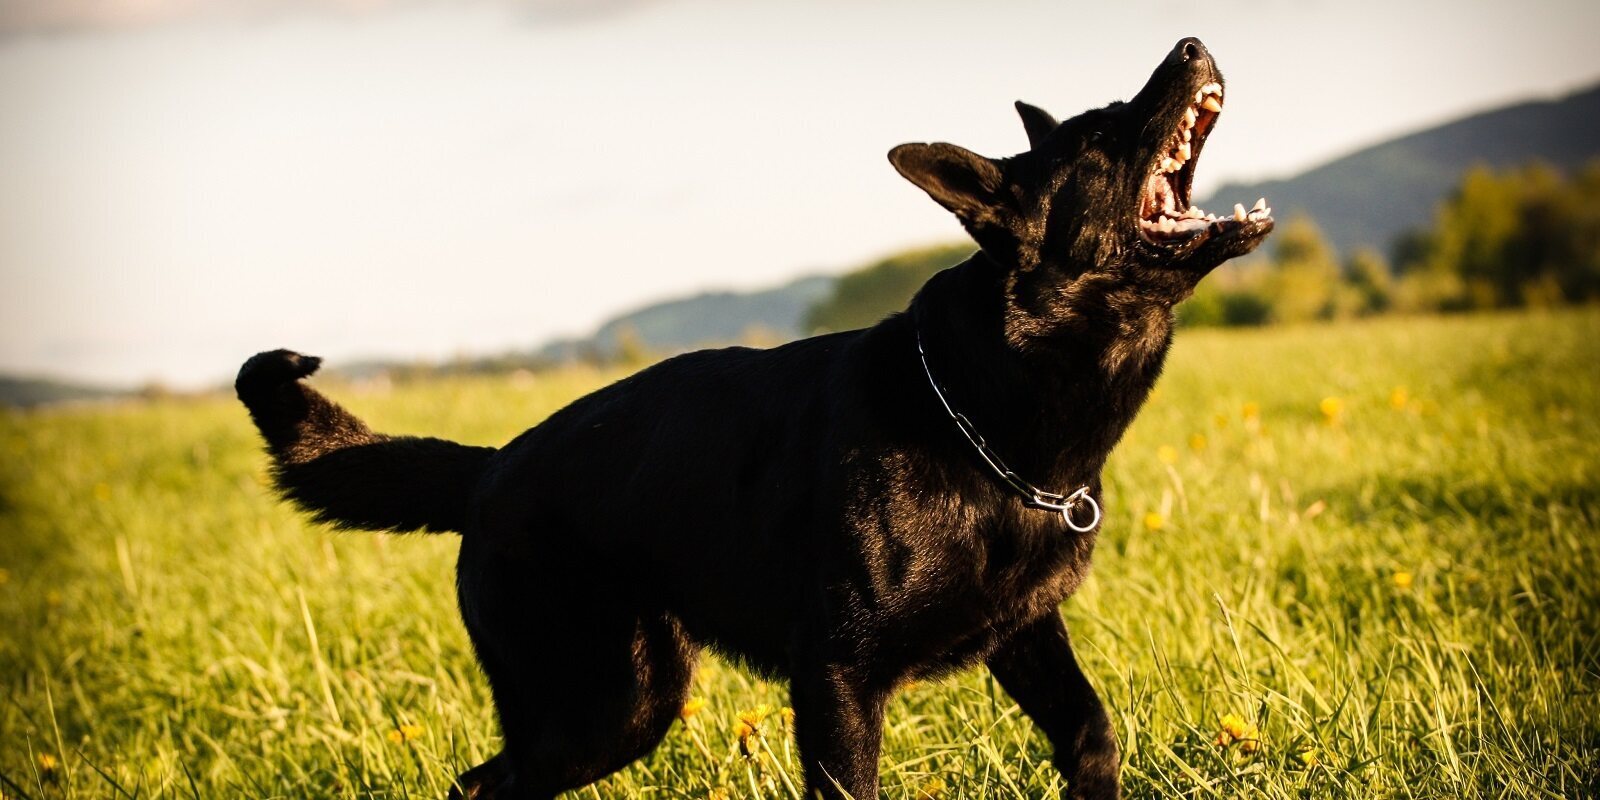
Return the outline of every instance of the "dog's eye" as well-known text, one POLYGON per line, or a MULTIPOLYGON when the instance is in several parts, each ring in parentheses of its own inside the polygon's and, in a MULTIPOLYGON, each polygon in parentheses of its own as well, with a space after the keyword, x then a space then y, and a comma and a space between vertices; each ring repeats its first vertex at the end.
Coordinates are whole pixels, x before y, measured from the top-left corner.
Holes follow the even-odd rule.
POLYGON ((1105 134, 1099 130, 1091 130, 1086 135, 1084 140, 1085 144, 1090 145, 1100 144, 1105 138, 1105 134))

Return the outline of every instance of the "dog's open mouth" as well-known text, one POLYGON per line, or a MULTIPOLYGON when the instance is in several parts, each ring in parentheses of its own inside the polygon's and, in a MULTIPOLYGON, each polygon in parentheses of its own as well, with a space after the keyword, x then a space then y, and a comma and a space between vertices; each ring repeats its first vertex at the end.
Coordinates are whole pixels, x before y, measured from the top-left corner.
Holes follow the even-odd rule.
POLYGON ((1236 204, 1231 215, 1219 217, 1189 204, 1193 178, 1201 149, 1222 110, 1222 85, 1211 81, 1198 89, 1166 144, 1158 153, 1142 189, 1138 217, 1139 229, 1145 239, 1157 244, 1174 245, 1187 243, 1201 237, 1231 235, 1262 227, 1255 224, 1271 220, 1271 210, 1262 198, 1248 211, 1240 204, 1236 204))

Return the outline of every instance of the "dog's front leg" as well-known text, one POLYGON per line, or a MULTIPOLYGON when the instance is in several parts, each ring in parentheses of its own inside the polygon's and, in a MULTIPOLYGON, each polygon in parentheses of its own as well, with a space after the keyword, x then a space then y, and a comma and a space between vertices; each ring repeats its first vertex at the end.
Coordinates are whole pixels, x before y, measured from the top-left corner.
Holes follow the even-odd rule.
POLYGON ((1061 615, 1053 611, 1014 634, 988 659, 988 666, 1000 684, 1045 733, 1055 749, 1054 762, 1070 783, 1065 796, 1074 800, 1113 800, 1120 796, 1119 769, 1121 760, 1114 732, 1099 698, 1076 662, 1061 615))
POLYGON ((889 693, 873 687, 849 668, 832 665, 798 669, 792 680, 791 699, 795 712, 795 733, 805 771, 806 797, 833 800, 847 796, 859 800, 876 800, 878 793, 878 760, 881 743, 884 709, 889 693))

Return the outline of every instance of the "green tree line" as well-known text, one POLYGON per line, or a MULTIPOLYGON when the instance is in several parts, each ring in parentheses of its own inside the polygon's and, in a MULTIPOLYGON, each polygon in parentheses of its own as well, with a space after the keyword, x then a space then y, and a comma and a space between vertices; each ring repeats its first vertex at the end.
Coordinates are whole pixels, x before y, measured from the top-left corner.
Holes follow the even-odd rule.
POLYGON ((1341 260, 1310 219, 1293 219, 1272 237, 1270 258, 1218 270, 1179 311, 1181 321, 1193 325, 1246 325, 1344 318, 1394 312, 1446 312, 1593 302, 1600 299, 1600 204, 1600 160, 1568 177, 1539 164, 1502 172, 1478 167, 1466 173, 1455 191, 1439 206, 1432 225, 1403 235, 1394 244, 1387 259, 1375 250, 1360 249, 1341 260))
MULTIPOLYGON (((1432 224, 1399 237, 1387 255, 1367 247, 1340 257, 1313 221, 1302 217, 1289 220, 1271 237, 1268 256, 1225 266, 1201 284, 1195 296, 1178 308, 1180 320, 1186 325, 1250 325, 1348 318, 1388 313, 1447 312, 1594 302, 1600 297, 1600 160, 1569 176, 1539 164, 1511 170, 1471 169, 1439 207, 1432 224)), ((812 332, 866 327, 904 307, 918 288, 934 273, 966 259, 974 247, 956 243, 899 253, 842 276, 830 295, 813 305, 805 317, 805 329, 812 332)))

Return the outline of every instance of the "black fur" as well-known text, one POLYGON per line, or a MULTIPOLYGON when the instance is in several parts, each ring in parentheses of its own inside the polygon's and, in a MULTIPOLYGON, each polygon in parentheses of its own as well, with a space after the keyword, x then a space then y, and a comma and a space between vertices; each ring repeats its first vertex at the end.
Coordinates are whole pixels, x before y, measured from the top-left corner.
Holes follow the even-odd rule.
POLYGON ((993 161, 952 145, 903 145, 890 154, 895 167, 958 217, 982 248, 970 260, 931 279, 906 310, 869 329, 815 337, 768 350, 729 348, 674 357, 575 402, 497 451, 434 440, 382 437, 300 381, 317 361, 285 351, 261 354, 243 366, 237 388, 268 442, 281 491, 318 518, 358 528, 461 530, 458 582, 461 611, 495 696, 505 738, 503 752, 459 780, 466 797, 545 798, 594 781, 650 751, 670 727, 685 697, 698 649, 705 645, 790 682, 808 793, 874 799, 884 704, 898 683, 983 663, 1054 743, 1072 797, 1116 798, 1120 757, 1107 715, 1075 660, 1058 607, 1086 577, 1095 536, 1069 530, 1059 515, 1027 507, 980 460, 931 391, 916 351, 919 334, 939 384, 1018 473, 1055 492, 1087 485, 1099 497, 1101 467, 1160 373, 1171 337, 1173 308, 1213 266, 1253 248, 1272 227, 1270 220, 1219 226, 1196 238, 1158 243, 1141 234, 1137 220, 1154 163, 1199 86, 1222 78, 1197 40, 1183 40, 1136 97, 1058 124, 1045 112, 1021 104, 1032 147, 1016 157, 993 161))

